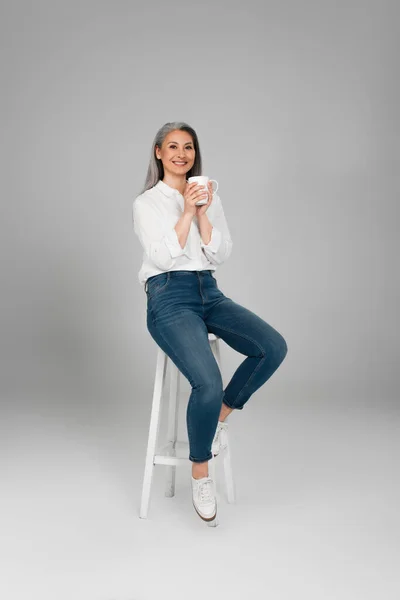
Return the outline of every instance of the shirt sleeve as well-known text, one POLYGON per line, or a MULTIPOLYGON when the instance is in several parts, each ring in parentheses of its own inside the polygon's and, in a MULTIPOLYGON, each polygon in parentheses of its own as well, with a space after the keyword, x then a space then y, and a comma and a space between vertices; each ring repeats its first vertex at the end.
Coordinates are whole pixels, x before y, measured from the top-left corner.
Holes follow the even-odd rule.
POLYGON ((208 259, 212 264, 219 265, 228 259, 231 253, 233 244, 220 198, 217 194, 214 193, 213 206, 215 202, 215 209, 213 217, 210 217, 206 212, 213 227, 212 229, 210 242, 205 245, 200 236, 200 243, 202 250, 208 259))
POLYGON ((161 270, 168 270, 172 268, 176 262, 177 258, 185 254, 188 258, 191 258, 188 245, 188 240, 184 248, 181 247, 177 234, 174 228, 168 228, 156 208, 152 206, 148 200, 136 198, 133 203, 132 212, 133 224, 134 230, 146 254, 153 263, 161 270))

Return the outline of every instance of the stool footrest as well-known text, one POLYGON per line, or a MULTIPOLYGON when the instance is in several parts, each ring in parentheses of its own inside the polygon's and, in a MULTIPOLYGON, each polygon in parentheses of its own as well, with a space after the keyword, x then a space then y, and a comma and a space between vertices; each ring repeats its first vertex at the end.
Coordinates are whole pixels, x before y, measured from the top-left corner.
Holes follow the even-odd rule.
POLYGON ((153 460, 153 464, 175 465, 179 465, 186 464, 189 459, 185 457, 176 457, 176 450, 180 449, 184 449, 188 454, 189 450, 189 445, 188 441, 180 441, 178 440, 174 442, 170 441, 168 442, 156 450, 153 460))
POLYGON ((160 455, 155 455, 153 461, 154 465, 158 464, 174 466, 180 466, 188 464, 189 458, 179 457, 160 455))
MULTIPOLYGON (((173 453, 174 449, 174 442, 170 441, 165 444, 156 450, 155 454, 164 454, 168 455, 173 453)), ((189 448, 189 443, 186 441, 181 441, 177 440, 176 442, 175 440, 175 448, 176 450, 181 449, 188 450, 189 448)))

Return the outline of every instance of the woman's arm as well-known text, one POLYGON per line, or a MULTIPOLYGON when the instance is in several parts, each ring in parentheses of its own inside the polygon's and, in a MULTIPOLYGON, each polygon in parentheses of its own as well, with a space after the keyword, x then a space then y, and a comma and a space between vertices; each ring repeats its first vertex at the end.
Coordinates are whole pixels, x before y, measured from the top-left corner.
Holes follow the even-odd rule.
POLYGON ((182 215, 177 222, 175 226, 175 230, 180 244, 183 248, 185 247, 190 230, 193 217, 190 213, 183 212, 182 215))
POLYGON ((136 198, 133 204, 133 212, 134 230, 139 239, 141 244, 150 260, 161 270, 170 270, 176 261, 176 258, 184 254, 191 259, 187 243, 187 239, 191 223, 187 215, 183 214, 182 215, 174 228, 168 228, 158 211, 144 198, 136 198), (180 242, 184 244, 183 248, 180 242))
POLYGON ((201 239, 200 244, 204 253, 212 264, 219 265, 228 259, 231 253, 233 244, 221 202, 220 197, 214 193, 213 205, 215 202, 215 207, 214 216, 209 219, 207 215, 208 211, 202 215, 197 217, 201 239))

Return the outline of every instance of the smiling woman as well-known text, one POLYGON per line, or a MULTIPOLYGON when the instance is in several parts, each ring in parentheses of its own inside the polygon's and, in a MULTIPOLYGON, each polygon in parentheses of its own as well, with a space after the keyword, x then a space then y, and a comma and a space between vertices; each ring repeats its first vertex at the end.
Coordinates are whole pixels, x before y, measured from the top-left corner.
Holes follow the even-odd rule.
POLYGON ((138 277, 147 295, 147 328, 154 340, 171 359, 191 384, 191 391, 187 411, 187 424, 189 443, 189 459, 192 463, 192 500, 197 514, 206 521, 215 520, 217 511, 213 482, 208 473, 208 461, 221 450, 228 425, 225 418, 235 409, 241 410, 254 392, 270 378, 285 358, 287 351, 286 340, 273 327, 254 313, 225 296, 216 279, 215 270, 231 256, 233 244, 220 197, 209 188, 209 193, 195 183, 188 183, 188 177, 202 175, 201 157, 197 133, 187 124, 182 122, 166 123, 156 134, 144 189, 134 200, 132 211, 134 228, 143 249, 143 261, 138 277), (246 358, 238 368, 224 390, 220 371, 209 342, 208 333, 214 333, 246 358), (204 195, 209 197, 206 205, 195 205, 204 195))

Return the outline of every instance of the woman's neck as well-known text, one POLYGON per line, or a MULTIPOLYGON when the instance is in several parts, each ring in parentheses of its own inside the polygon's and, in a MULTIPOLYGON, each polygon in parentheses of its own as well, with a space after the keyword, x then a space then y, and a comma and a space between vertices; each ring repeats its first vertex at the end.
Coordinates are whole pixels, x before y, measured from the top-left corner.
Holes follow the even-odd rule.
POLYGON ((175 177, 168 175, 164 175, 164 177, 162 181, 169 186, 177 190, 183 195, 186 185, 186 178, 185 176, 181 177, 175 177))

